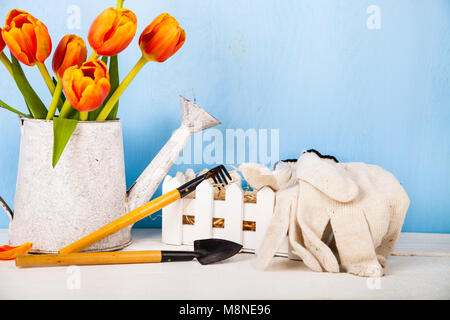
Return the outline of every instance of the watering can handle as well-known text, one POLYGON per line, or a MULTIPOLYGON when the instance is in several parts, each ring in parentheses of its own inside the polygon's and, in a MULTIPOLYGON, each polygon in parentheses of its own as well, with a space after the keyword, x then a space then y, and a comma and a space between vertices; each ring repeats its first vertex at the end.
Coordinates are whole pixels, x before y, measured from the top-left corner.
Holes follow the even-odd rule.
MULTIPOLYGON (((13 211, 4 200, 0 195, 0 206, 7 214, 11 222, 13 219, 14 214, 13 211)), ((23 129, 23 125, 24 121, 22 116, 18 115, 19 124, 21 129, 22 131, 23 129)))
POLYGON ((13 218, 13 212, 6 202, 4 201, 2 197, 0 197, 0 208, 1 206, 8 215, 10 219, 10 222, 13 218))

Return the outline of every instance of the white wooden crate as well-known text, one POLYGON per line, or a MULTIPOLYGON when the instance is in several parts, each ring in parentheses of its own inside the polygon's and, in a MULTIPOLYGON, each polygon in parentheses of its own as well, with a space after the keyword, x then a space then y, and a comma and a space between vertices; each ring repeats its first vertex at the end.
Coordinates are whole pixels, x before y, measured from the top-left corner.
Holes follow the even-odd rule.
MULTIPOLYGON (((268 187, 261 189, 257 194, 256 203, 250 203, 244 202, 244 192, 239 183, 232 183, 226 187, 225 200, 214 200, 214 190, 209 181, 204 181, 197 187, 194 198, 183 198, 162 209, 162 243, 176 245, 192 245, 195 239, 217 238, 229 240, 242 244, 244 252, 253 252, 257 251, 272 218, 275 201, 275 193, 268 187), (213 220, 224 218, 222 228, 213 227, 213 220), (183 216, 188 216, 195 222, 192 224, 183 224, 183 216), (244 221, 255 227, 250 230, 243 230, 244 221)), ((186 182, 183 174, 178 174, 174 177, 166 176, 162 186, 162 192, 166 193, 178 187, 186 182)), ((288 244, 287 236, 285 242, 276 255, 288 257, 288 244)))

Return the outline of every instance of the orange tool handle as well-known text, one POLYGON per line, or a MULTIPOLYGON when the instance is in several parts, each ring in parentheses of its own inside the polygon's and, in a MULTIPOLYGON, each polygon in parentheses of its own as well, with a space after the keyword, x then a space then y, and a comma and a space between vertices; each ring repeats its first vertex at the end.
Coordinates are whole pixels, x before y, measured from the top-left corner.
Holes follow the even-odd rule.
POLYGON ((16 266, 21 267, 50 266, 82 265, 95 265, 118 264, 141 263, 157 263, 162 261, 162 251, 129 251, 131 252, 122 251, 120 252, 101 252, 83 253, 61 254, 24 255, 20 255, 16 257, 16 266))
POLYGON ((179 199, 180 199, 180 192, 176 189, 175 189, 167 193, 134 210, 81 239, 59 250, 60 254, 76 253, 84 249, 110 235, 148 216, 179 199))

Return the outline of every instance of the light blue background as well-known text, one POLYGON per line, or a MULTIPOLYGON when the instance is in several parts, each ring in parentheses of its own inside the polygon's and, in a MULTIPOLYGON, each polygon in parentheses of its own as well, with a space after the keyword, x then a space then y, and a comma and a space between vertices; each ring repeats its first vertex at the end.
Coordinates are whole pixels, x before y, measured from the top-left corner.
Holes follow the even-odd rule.
MULTIPOLYGON (((352 0, 341 1, 259 0, 127 0, 124 4, 138 15, 138 30, 134 42, 120 57, 121 75, 127 73, 141 55, 136 41, 141 31, 159 13, 168 12, 175 16, 187 33, 186 45, 165 64, 148 64, 122 97, 119 116, 123 119, 127 182, 130 186, 179 124, 179 93, 195 101, 224 123, 218 129, 235 128, 280 129, 280 158, 297 158, 303 149, 315 148, 324 153, 332 154, 342 161, 361 161, 378 164, 395 174, 407 191, 412 202, 402 231, 448 233, 450 226, 450 1, 352 0), (369 30, 365 24, 370 15, 365 11, 370 4, 381 7, 381 30, 369 30)), ((64 33, 75 33, 86 38, 90 23, 104 7, 116 5, 111 1, 35 1, 1 0, 0 5, 0 18, 3 22, 8 11, 17 7, 32 13, 46 24, 52 37, 54 49, 64 33), (81 30, 67 29, 67 7, 77 4, 81 9, 81 30)), ((20 136, 16 116, 0 109, 0 194, 12 205, 14 197, 20 136)), ((9 104, 24 109, 23 100, 4 68, 0 66, 0 98, 9 104)), ((29 79, 46 103, 51 100, 36 68, 24 67, 29 79)), ((146 219, 137 226, 160 226, 160 220, 146 219)), ((0 213, 0 227, 8 227, 7 216, 0 213)), ((173 166, 172 174, 189 166, 173 166)), ((194 169, 206 167, 198 164, 194 169)))

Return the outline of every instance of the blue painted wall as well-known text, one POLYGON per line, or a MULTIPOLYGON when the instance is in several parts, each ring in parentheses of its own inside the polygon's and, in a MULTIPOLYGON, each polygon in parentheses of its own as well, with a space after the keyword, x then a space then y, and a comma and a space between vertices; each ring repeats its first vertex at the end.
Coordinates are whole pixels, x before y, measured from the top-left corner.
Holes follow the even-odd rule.
MULTIPOLYGON (((408 192, 412 202, 402 230, 410 232, 450 232, 450 4, 447 0, 418 1, 360 0, 335 1, 264 0, 127 0, 124 5, 137 13, 139 24, 135 41, 120 57, 121 75, 125 74, 141 55, 136 40, 144 27, 159 13, 168 12, 176 17, 187 32, 187 42, 178 54, 163 64, 148 64, 122 97, 119 116, 123 119, 127 182, 130 186, 179 124, 179 93, 195 101, 223 122, 220 131, 230 128, 279 129, 280 158, 297 158, 303 149, 312 147, 337 157, 342 161, 363 161, 381 165, 395 174, 408 192), (379 29, 369 29, 366 22, 371 20, 370 4, 381 9, 379 29)), ((75 33, 86 38, 90 23, 103 8, 114 5, 113 1, 71 1, 2 0, 0 4, 0 20, 4 21, 8 11, 16 7, 28 11, 45 22, 51 34, 55 47, 65 33, 75 33), (80 29, 69 29, 67 25, 70 5, 77 5, 81 11, 80 29)), ((0 110, 0 193, 9 203, 13 204, 20 136, 16 118, 8 112, 0 110)), ((0 65, 0 98, 13 106, 24 108, 22 99, 5 69, 0 65)), ((49 103, 50 97, 36 69, 25 67, 26 73, 43 100, 49 103)), ((206 164, 173 166, 171 173, 191 167, 201 170, 206 164)), ((160 226, 160 220, 146 219, 137 226, 160 226)), ((0 227, 8 227, 8 218, 0 213, 0 227)))

